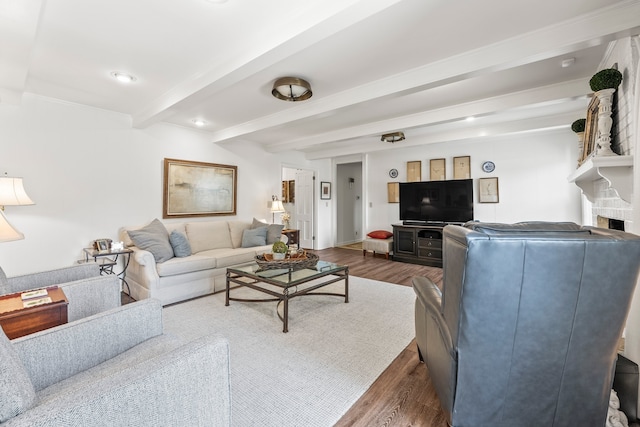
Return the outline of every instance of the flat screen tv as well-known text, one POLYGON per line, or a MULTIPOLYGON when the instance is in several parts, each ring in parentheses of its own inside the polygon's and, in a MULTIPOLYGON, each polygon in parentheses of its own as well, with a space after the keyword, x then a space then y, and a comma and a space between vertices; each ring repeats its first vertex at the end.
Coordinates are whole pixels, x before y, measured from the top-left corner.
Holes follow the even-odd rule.
POLYGON ((400 219, 405 223, 439 222, 448 223, 460 223, 473 220, 473 179, 461 180, 435 181, 399 183, 400 209, 400 219))

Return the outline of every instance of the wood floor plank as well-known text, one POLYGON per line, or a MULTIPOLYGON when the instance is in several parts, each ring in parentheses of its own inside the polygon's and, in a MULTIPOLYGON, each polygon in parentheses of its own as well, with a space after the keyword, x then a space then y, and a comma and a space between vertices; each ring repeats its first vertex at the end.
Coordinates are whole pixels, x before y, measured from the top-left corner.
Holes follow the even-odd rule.
MULTIPOLYGON (((335 427, 371 427, 375 426, 394 427, 447 427, 446 416, 441 406, 425 365, 419 362, 415 340, 409 344, 363 395, 335 425, 335 427)), ((411 286, 411 279, 416 276, 425 276, 439 284, 442 280, 442 270, 438 268, 397 262, 386 260, 383 255, 373 256, 369 253, 363 257, 361 251, 337 248, 314 251, 324 260, 348 265, 350 275, 407 286, 411 286)))

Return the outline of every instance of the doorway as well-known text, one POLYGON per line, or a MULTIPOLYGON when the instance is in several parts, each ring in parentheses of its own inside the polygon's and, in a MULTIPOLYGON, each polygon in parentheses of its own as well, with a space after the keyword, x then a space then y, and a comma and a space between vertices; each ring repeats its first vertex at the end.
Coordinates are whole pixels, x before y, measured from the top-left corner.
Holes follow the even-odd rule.
POLYGON ((282 167, 282 201, 286 212, 290 214, 290 227, 299 230, 299 247, 309 249, 314 249, 314 172, 311 170, 307 170, 295 168, 282 167))
POLYGON ((342 246, 362 241, 363 219, 363 181, 362 162, 347 163, 337 164, 336 175, 336 195, 337 199, 336 226, 336 246, 342 246))

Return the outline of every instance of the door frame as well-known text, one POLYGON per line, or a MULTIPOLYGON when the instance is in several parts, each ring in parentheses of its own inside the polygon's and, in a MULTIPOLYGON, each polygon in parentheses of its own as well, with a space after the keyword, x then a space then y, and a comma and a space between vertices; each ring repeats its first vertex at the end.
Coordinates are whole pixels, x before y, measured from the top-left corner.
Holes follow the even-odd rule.
POLYGON ((311 172, 313 176, 314 185, 312 185, 311 195, 312 205, 312 233, 313 231, 312 248, 310 249, 316 249, 317 245, 317 239, 316 237, 318 232, 317 217, 317 203, 315 195, 315 184, 318 173, 316 169, 307 167, 303 167, 296 165, 285 163, 281 163, 280 172, 280 181, 284 180, 283 179, 283 175, 284 169, 297 169, 311 172))

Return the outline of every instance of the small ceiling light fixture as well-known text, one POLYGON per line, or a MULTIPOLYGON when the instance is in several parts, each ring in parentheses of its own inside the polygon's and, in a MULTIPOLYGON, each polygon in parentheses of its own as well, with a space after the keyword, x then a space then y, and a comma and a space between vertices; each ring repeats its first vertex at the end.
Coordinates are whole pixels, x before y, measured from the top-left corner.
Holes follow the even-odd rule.
POLYGON ((206 123, 207 122, 201 119, 195 119, 191 121, 195 124, 195 125, 199 127, 203 127, 206 123))
POLYGON ((475 117, 473 116, 469 116, 464 119, 468 122, 474 121, 475 119, 475 117))
POLYGON ((405 136, 403 132, 392 132, 394 133, 383 134, 381 137, 381 141, 393 143, 401 141, 405 139, 405 136))
POLYGON ((309 99, 312 95, 311 85, 304 79, 293 77, 283 77, 278 79, 273 83, 272 95, 277 98, 282 100, 295 102, 296 101, 301 101, 309 99))
POLYGON ((115 71, 111 73, 111 76, 123 83, 130 83, 136 81, 137 79, 136 77, 130 74, 122 72, 116 71, 115 71))
POLYGON ((563 60, 562 60, 561 64, 562 68, 567 68, 571 66, 575 63, 575 58, 571 57, 563 60))

